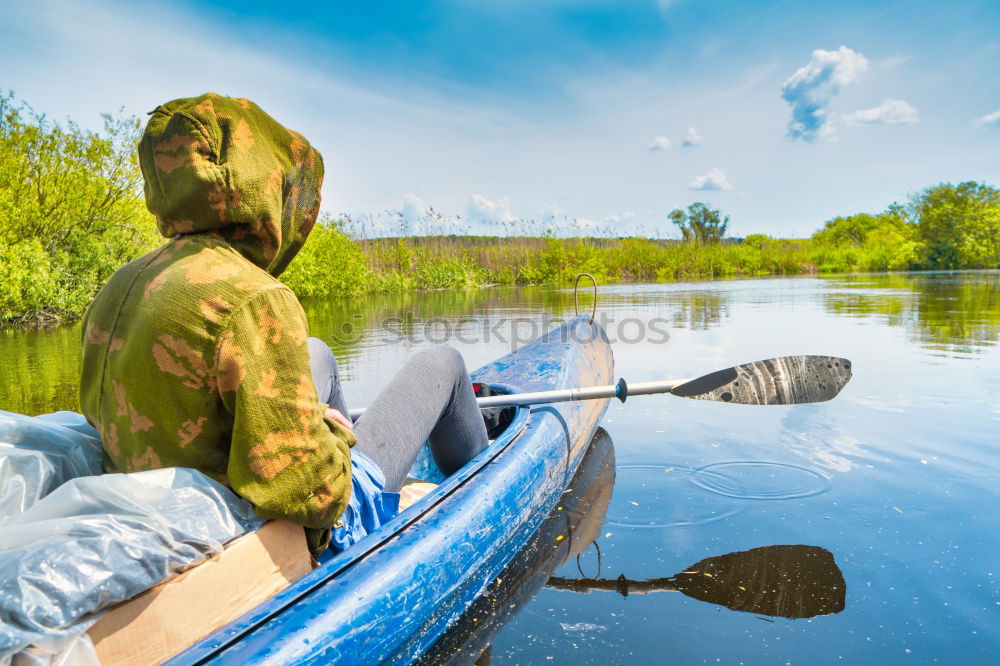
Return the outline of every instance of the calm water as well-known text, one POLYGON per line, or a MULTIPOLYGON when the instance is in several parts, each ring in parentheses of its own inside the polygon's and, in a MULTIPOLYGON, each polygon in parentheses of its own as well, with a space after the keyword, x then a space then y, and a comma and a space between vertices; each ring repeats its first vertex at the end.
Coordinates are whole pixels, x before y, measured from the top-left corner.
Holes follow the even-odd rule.
MULTIPOLYGON (((995 663, 1000 661, 1000 311, 1000 271, 812 279, 799 278, 670 285, 604 286, 598 309, 616 343, 616 372, 631 382, 696 375, 745 361, 802 353, 834 354, 854 361, 854 380, 830 403, 789 407, 748 407, 662 397, 641 397, 610 406, 583 476, 565 502, 568 516, 549 520, 490 604, 481 604, 457 627, 449 648, 465 646, 467 655, 489 639, 492 663, 897 663, 995 663), (821 547, 831 553, 847 587, 841 611, 797 620, 727 609, 725 600, 659 589, 636 594, 639 581, 671 578, 707 558, 768 546, 795 544, 821 547), (634 582, 627 597, 606 582, 621 577, 634 582), (640 340, 639 322, 666 320, 640 340)), ((332 343, 343 365, 349 399, 359 406, 372 398, 398 363, 416 348, 444 340, 462 350, 471 368, 497 357, 547 323, 572 313, 572 295, 552 289, 433 293, 401 298, 318 305, 307 308, 314 334, 332 343)), ((79 329, 70 327, 39 333, 0 333, 0 409, 31 413, 74 408, 79 329)), ((787 563, 790 595, 809 586, 810 572, 787 563)), ((821 596, 822 581, 808 588, 808 597, 821 596)))

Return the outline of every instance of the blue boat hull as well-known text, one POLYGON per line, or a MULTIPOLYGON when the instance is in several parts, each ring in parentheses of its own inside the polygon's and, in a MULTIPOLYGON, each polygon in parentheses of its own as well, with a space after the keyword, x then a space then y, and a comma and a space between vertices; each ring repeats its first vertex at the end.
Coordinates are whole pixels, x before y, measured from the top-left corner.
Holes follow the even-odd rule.
MULTIPOLYGON (((171 664, 222 663, 269 664, 410 662, 418 658, 456 622, 522 548, 556 504, 576 470, 598 422, 607 407, 607 399, 519 408, 511 425, 490 447, 421 501, 347 551, 319 567, 259 607, 175 657, 171 664)), ((604 331, 581 316, 527 346, 474 372, 473 380, 520 392, 612 383, 613 357, 604 331)))

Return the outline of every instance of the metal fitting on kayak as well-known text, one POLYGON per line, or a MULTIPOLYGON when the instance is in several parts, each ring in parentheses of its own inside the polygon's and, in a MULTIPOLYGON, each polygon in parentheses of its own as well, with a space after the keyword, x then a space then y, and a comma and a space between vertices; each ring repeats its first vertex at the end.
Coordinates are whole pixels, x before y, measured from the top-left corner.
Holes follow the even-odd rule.
POLYGON ((574 298, 575 312, 578 317, 580 315, 578 298, 579 294, 579 283, 581 278, 585 277, 590 278, 593 283, 594 297, 591 316, 589 324, 593 324, 595 319, 598 293, 598 286, 595 278, 591 275, 587 273, 580 273, 576 278, 574 286, 574 298))

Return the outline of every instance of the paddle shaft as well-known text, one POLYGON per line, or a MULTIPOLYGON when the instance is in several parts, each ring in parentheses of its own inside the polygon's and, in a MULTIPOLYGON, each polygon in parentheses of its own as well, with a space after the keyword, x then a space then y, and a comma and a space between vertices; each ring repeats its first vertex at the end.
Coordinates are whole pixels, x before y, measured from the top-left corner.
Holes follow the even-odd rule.
MULTIPOLYGON (((490 408, 597 399, 617 398, 623 402, 630 395, 644 395, 670 393, 680 397, 752 405, 792 405, 826 401, 835 397, 851 378, 851 362, 847 359, 825 356, 800 355, 776 358, 744 364, 710 373, 701 377, 638 383, 629 386, 623 378, 613 385, 571 388, 548 391, 477 397, 479 408, 490 408)), ((359 417, 365 409, 355 409, 349 414, 353 420, 359 417)))
POLYGON ((488 396, 476 399, 481 408, 511 406, 608 398, 617 398, 624 402, 626 396, 668 393, 678 386, 690 381, 688 378, 626 385, 621 379, 618 384, 516 394, 488 396))
MULTIPOLYGON (((617 398, 624 403, 626 396, 668 393, 679 386, 692 380, 687 378, 671 380, 627 384, 621 379, 617 384, 524 393, 496 395, 476 398, 480 409, 513 406, 523 406, 561 402, 611 398, 617 398)), ((364 408, 350 410, 351 419, 356 419, 364 413, 364 408)))

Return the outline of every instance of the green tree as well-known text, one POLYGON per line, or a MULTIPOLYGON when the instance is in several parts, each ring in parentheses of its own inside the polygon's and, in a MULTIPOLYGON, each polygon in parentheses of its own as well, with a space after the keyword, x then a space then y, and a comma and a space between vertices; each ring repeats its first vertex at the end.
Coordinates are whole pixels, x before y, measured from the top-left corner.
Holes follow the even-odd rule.
POLYGON ((680 230, 685 241, 700 244, 718 244, 724 236, 729 222, 729 215, 723 216, 721 211, 710 208, 702 202, 695 202, 688 206, 687 210, 676 209, 671 212, 668 217, 680 230))
POLYGON ((767 234, 750 234, 743 239, 743 245, 757 249, 761 249, 767 246, 772 240, 767 234))
POLYGON ((301 298, 328 297, 332 294, 352 295, 361 293, 370 278, 364 254, 359 246, 344 233, 342 222, 324 212, 310 234, 304 246, 282 275, 281 280, 301 298))
POLYGON ((1000 266, 1000 191, 987 185, 974 182, 965 182, 958 185, 944 183, 925 189, 912 199, 911 208, 925 246, 923 266, 930 268, 994 268, 1000 266))
POLYGON ((0 321, 16 319, 51 320, 79 314, 99 287, 118 267, 152 248, 160 239, 142 200, 141 177, 134 145, 140 132, 138 119, 104 115, 103 132, 87 131, 70 120, 63 126, 33 111, 27 104, 17 102, 13 93, 0 94, 0 321))
POLYGON ((916 225, 909 220, 906 208, 893 203, 886 211, 876 214, 863 213, 831 219, 812 237, 816 258, 821 270, 860 270, 869 271, 904 270, 918 266, 923 247, 916 225))

